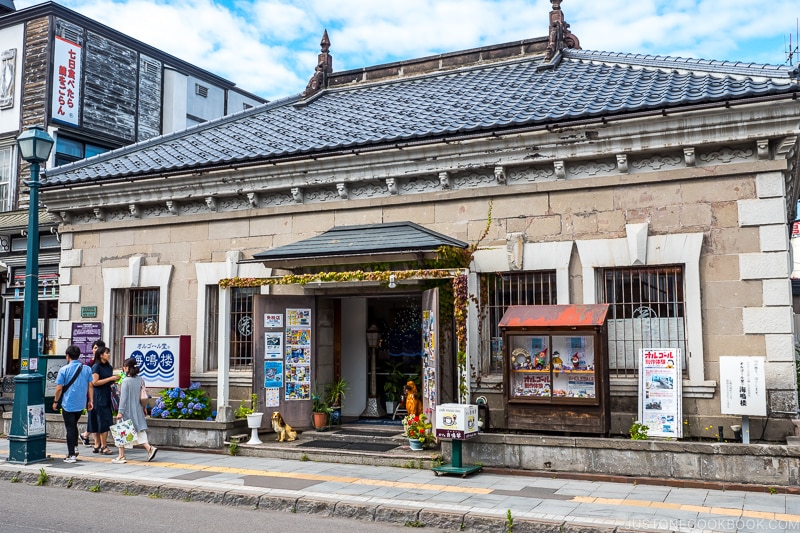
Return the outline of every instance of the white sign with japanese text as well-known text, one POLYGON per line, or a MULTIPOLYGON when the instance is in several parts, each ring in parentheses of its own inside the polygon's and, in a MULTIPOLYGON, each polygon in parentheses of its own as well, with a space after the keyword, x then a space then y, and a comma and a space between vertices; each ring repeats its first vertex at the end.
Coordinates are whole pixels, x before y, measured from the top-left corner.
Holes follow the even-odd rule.
POLYGON ((53 82, 51 100, 51 115, 53 120, 79 126, 80 114, 81 80, 82 51, 81 46, 66 40, 56 35, 54 39, 53 74, 53 82))
POLYGON ((124 338, 124 352, 125 358, 134 357, 140 370, 140 375, 145 381, 147 386, 158 387, 179 387, 179 368, 180 336, 131 336, 124 338))
POLYGON ((661 437, 682 438, 682 392, 681 351, 677 348, 642 348, 639 354, 639 422, 648 427, 647 435, 653 437, 661 437))
POLYGON ((767 416, 765 372, 765 358, 754 356, 721 356, 719 364, 720 368, 720 385, 721 413, 746 416, 767 416))

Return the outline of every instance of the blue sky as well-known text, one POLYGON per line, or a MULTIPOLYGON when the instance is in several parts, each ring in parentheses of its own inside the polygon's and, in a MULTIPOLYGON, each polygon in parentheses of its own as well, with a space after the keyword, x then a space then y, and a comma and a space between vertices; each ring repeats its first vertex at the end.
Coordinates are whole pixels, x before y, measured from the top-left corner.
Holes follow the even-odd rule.
MULTIPOLYGON (((314 70, 322 30, 328 29, 335 71, 547 35, 550 0, 224 0, 57 0, 60 4, 230 80, 243 89, 272 100, 302 91, 314 70)), ((798 0, 616 0, 563 0, 562 9, 583 49, 778 64, 785 63, 789 35, 795 33, 800 7, 798 0)), ((14 0, 18 10, 34 4, 39 0, 14 0)), ((800 63, 799 54, 793 64, 800 63)))

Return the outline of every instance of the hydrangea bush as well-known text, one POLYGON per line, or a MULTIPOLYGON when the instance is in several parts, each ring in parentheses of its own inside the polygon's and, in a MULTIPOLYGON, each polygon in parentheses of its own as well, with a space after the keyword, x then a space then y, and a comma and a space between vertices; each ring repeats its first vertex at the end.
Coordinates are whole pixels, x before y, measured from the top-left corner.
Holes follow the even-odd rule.
POLYGON ((213 420, 217 413, 211 409, 210 401, 205 391, 200 389, 200 383, 194 382, 187 390, 178 387, 161 391, 160 395, 151 411, 151 416, 166 419, 176 419, 213 420))

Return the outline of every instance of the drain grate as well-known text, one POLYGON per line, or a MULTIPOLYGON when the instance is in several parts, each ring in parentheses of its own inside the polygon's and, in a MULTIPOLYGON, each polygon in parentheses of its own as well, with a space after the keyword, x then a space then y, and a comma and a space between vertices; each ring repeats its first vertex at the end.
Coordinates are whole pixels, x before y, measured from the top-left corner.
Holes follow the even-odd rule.
POLYGON ((365 442, 353 442, 324 440, 315 440, 298 445, 297 448, 311 448, 334 449, 352 451, 361 451, 384 452, 396 448, 396 444, 389 444, 365 442))

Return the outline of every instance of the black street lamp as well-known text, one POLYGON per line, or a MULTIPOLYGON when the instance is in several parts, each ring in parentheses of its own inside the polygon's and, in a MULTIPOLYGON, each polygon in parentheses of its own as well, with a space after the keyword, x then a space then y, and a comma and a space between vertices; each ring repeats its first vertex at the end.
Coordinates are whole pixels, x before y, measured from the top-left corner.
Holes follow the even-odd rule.
POLYGON ((38 373, 39 347, 37 330, 38 324, 38 306, 39 210, 38 201, 40 164, 48 160, 54 141, 40 126, 34 126, 26 129, 17 139, 21 159, 30 163, 29 204, 25 283, 24 288, 24 310, 22 330, 22 348, 20 373, 15 379, 14 404, 10 432, 8 436, 10 455, 7 462, 25 464, 38 462, 46 460, 46 439, 43 380, 42 374, 38 373))
POLYGON ((380 341, 380 332, 377 326, 373 324, 367 329, 366 333, 367 343, 370 350, 371 359, 370 382, 370 388, 368 400, 365 410, 361 413, 360 417, 380 418, 386 414, 383 408, 378 402, 376 380, 376 349, 379 345, 380 341))

